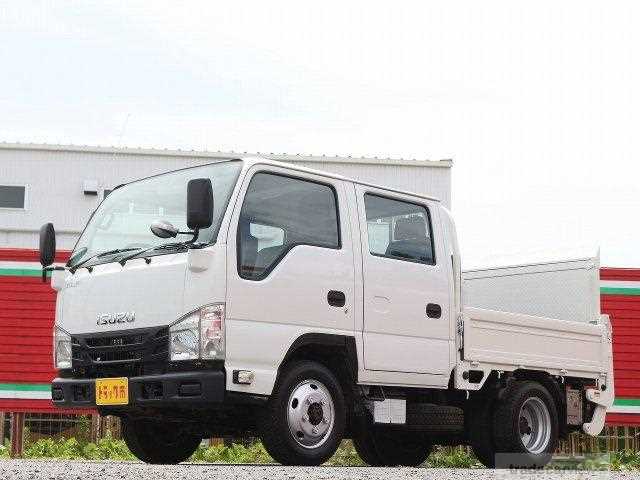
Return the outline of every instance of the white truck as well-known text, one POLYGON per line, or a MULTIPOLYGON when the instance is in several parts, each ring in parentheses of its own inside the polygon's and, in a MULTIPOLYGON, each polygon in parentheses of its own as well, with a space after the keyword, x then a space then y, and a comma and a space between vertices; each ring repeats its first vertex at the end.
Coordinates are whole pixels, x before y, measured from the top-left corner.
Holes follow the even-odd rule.
POLYGON ((330 458, 343 438, 351 438, 363 461, 376 466, 420 465, 435 445, 470 444, 484 465, 544 466, 560 439, 575 429, 597 436, 614 398, 610 323, 605 315, 590 323, 461 307, 461 269, 455 229, 451 215, 436 199, 363 183, 352 179, 259 158, 246 158, 180 170, 136 181, 116 188, 94 212, 65 266, 53 264, 56 234, 51 224, 43 225, 40 242, 41 262, 58 294, 54 338, 54 360, 60 376, 52 382, 52 401, 59 407, 90 408, 121 417, 125 442, 137 457, 148 463, 178 463, 190 457, 204 436, 259 436, 273 459, 284 464, 318 465, 330 458))

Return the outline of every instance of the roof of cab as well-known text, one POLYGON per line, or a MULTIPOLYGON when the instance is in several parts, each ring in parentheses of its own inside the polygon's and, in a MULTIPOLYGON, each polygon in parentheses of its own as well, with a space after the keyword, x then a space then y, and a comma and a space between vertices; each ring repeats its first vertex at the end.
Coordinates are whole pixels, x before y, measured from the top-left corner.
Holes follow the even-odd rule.
POLYGON ((291 163, 272 160, 257 156, 240 157, 247 169, 255 165, 265 165, 283 168, 287 169, 345 181, 386 191, 396 193, 412 196, 437 202, 441 202, 438 198, 403 190, 397 189, 390 187, 376 184, 364 182, 351 178, 329 172, 304 167, 291 163))

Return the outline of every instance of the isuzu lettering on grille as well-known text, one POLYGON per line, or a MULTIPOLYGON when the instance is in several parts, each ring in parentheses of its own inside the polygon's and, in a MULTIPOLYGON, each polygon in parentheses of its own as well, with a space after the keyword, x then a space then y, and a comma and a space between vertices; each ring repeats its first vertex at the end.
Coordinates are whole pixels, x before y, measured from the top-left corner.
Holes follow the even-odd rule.
POLYGON ((118 324, 129 323, 133 323, 135 320, 135 312, 131 311, 132 312, 128 312, 108 313, 98 314, 97 319, 97 325, 118 324))

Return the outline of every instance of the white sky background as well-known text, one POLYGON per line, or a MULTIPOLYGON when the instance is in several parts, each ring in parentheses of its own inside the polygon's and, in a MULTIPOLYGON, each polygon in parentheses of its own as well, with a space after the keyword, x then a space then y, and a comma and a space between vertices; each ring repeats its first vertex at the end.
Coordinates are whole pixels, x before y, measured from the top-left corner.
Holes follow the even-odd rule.
POLYGON ((9 141, 168 147, 173 148, 429 158, 453 158, 453 205, 466 267, 505 252, 543 252, 577 246, 600 246, 603 265, 640 267, 640 2, 539 1, 383 2, 261 2, 239 6, 231 2, 34 2, 0 1, 0 140, 9 141))

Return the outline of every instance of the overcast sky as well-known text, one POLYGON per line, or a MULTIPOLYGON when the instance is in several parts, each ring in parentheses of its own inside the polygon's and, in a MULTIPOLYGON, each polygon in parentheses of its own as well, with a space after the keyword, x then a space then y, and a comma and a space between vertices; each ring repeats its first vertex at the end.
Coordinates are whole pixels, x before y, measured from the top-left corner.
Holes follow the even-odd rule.
POLYGON ((175 2, 61 2, 0 1, 0 141, 43 142, 198 149, 453 159, 453 205, 466 266, 490 262, 489 258, 504 253, 557 251, 577 247, 600 247, 603 265, 640 267, 640 51, 640 2, 539 1, 395 2, 279 2, 175 2))

